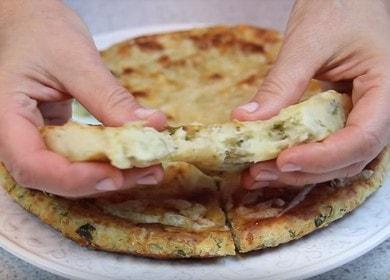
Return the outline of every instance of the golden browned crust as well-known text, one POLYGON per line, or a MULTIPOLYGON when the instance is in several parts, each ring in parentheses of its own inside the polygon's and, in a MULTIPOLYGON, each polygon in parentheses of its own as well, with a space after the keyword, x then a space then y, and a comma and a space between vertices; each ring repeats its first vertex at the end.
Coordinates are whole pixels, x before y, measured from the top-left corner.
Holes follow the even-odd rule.
POLYGON ((360 205, 374 192, 380 187, 387 172, 390 166, 390 149, 387 147, 378 157, 365 168, 374 171, 371 177, 367 178, 360 176, 355 180, 349 184, 343 187, 328 183, 322 184, 313 188, 303 201, 297 206, 279 217, 258 220, 254 219, 246 219, 237 213, 238 204, 228 212, 228 219, 231 225, 236 246, 240 252, 247 252, 264 248, 277 246, 295 239, 298 239, 320 228, 325 227, 334 221, 342 217, 356 208, 360 205))
MULTIPOLYGON (((236 213, 237 205, 229 210, 227 214, 230 230, 222 226, 211 230, 199 231, 192 231, 168 226, 145 224, 137 225, 115 216, 103 212, 96 200, 69 200, 24 188, 16 184, 2 165, 0 169, 0 183, 19 204, 45 222, 61 232, 65 236, 75 241, 80 245, 101 250, 134 254, 155 258, 215 257, 235 254, 235 248, 242 253, 274 246, 300 238, 315 230, 326 226, 348 213, 363 203, 365 199, 380 187, 390 165, 390 149, 388 147, 367 167, 375 172, 368 178, 360 177, 351 184, 343 187, 335 186, 327 183, 314 188, 300 204, 281 216, 256 220, 246 218, 236 213), (233 235, 235 244, 233 244, 231 233, 233 235)), ((221 219, 222 212, 216 203, 218 199, 213 193, 214 189, 207 176, 197 174, 193 178, 196 182, 182 192, 179 185, 189 178, 180 166, 173 172, 168 172, 168 178, 181 181, 181 183, 173 183, 175 187, 171 190, 164 185, 155 192, 148 187, 142 187, 132 193, 117 195, 121 200, 130 198, 141 199, 154 194, 160 199, 168 197, 188 199, 195 194, 199 199, 199 191, 212 200, 204 200, 204 204, 221 219), (205 188, 194 187, 200 183, 205 188)), ((296 190, 270 190, 264 194, 269 198, 281 197, 285 199, 296 194, 296 190)))
MULTIPOLYGON (((230 113, 233 108, 248 101, 255 93, 274 61, 282 41, 281 34, 273 30, 244 25, 237 26, 219 26, 145 36, 125 41, 115 45, 102 52, 102 58, 112 72, 127 89, 145 106, 158 108, 166 114, 171 125, 178 125, 199 122, 203 124, 222 123, 230 120, 230 113)), ((309 87, 308 94, 319 91, 318 83, 313 81, 309 87)))
MULTIPOLYGON (((230 255, 235 255, 235 250, 230 231, 225 226, 225 219, 218 205, 218 199, 208 200, 204 204, 218 219, 222 219, 222 225, 203 231, 194 231, 155 224, 134 224, 124 219, 103 212, 97 205, 94 200, 69 200, 37 191, 26 189, 16 184, 2 165, 0 171, 1 184, 8 192, 21 206, 41 219, 45 223, 50 225, 72 240, 83 246, 101 250, 133 254, 156 258, 181 258, 198 257, 203 258, 230 255)), ((212 193, 207 194, 212 198, 212 193)))

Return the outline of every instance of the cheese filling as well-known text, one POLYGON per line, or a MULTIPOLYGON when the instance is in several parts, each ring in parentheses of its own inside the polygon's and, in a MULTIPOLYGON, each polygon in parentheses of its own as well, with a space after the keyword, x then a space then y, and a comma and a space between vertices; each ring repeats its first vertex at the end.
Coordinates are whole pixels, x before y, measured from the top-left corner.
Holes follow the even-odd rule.
POLYGON ((223 124, 201 125, 191 125, 173 128, 161 132, 149 127, 144 127, 139 123, 132 123, 120 128, 84 126, 70 123, 62 127, 46 127, 41 131, 48 148, 67 157, 72 161, 89 160, 108 160, 116 167, 123 169, 134 167, 144 167, 163 162, 171 162, 180 161, 190 163, 201 169, 221 171, 228 170, 239 170, 254 162, 269 160, 277 157, 280 152, 289 147, 302 143, 314 141, 320 141, 344 126, 349 108, 349 98, 334 91, 328 91, 316 95, 300 103, 283 109, 278 115, 268 120, 245 122, 232 122, 223 124))
POLYGON ((119 203, 113 203, 105 201, 99 201, 98 204, 106 213, 126 219, 133 223, 140 224, 159 224, 187 229, 197 231, 208 229, 217 226, 212 220, 206 218, 207 208, 201 204, 181 199, 167 199, 155 201, 151 200, 139 199, 137 200, 129 200, 119 203))

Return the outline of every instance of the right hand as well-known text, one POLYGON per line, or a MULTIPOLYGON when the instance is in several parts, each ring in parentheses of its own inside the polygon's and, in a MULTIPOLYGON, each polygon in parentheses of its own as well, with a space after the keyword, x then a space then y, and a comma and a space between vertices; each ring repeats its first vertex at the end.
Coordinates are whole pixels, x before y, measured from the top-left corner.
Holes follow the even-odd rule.
POLYGON ((281 109, 299 101, 310 80, 314 78, 333 84, 353 86, 351 94, 353 106, 344 128, 332 134, 323 141, 298 145, 281 152, 276 160, 256 163, 243 174, 242 185, 249 189, 271 186, 300 186, 328 181, 337 178, 351 177, 360 173, 380 152, 390 141, 390 116, 389 112, 390 96, 390 19, 382 0, 341 1, 337 0, 323 0, 311 1, 299 0, 294 6, 288 23, 284 42, 276 61, 257 93, 250 103, 234 109, 234 118, 244 121, 267 119, 279 113, 281 109))
POLYGON ((76 14, 59 1, 47 0, 1 0, 0 6, 0 158, 16 181, 23 186, 67 197, 83 197, 131 187, 141 184, 157 184, 163 179, 163 172, 160 166, 122 171, 104 163, 91 162, 73 163, 47 149, 37 129, 45 124, 62 124, 71 117, 71 102, 74 97, 106 126, 119 126, 133 120, 144 120, 147 125, 160 129, 164 127, 166 119, 161 112, 141 107, 125 89, 121 87, 104 65, 86 27, 76 14))

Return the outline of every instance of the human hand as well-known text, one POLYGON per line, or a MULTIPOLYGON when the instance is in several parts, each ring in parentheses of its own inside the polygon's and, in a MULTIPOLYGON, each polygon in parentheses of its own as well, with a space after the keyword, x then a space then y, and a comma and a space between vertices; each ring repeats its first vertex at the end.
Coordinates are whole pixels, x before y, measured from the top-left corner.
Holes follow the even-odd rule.
POLYGON ((59 155, 47 150, 37 129, 46 123, 62 124, 71 117, 71 99, 74 97, 105 125, 118 126, 133 120, 143 120, 149 125, 161 130, 165 123, 165 117, 161 112, 141 107, 125 89, 121 87, 103 64, 86 27, 76 14, 59 1, 47 0, 2 0, 0 4, 0 113, 0 158, 16 181, 24 186, 68 197, 81 197, 131 187, 137 184, 156 184, 162 180, 163 174, 160 166, 122 171, 103 163, 72 163, 59 155))
POLYGON ((277 114, 282 108, 297 102, 302 95, 312 77, 329 82, 351 82, 353 107, 346 124, 345 128, 333 134, 320 143, 310 143, 290 148, 282 152, 275 161, 262 162, 253 165, 242 176, 242 185, 250 189, 283 184, 298 186, 326 181, 335 178, 357 175, 389 142, 390 126, 390 115, 388 107, 390 103, 390 29, 389 16, 381 0, 366 0, 354 1, 328 0, 308 1, 302 0, 296 2, 289 19, 284 42, 276 62, 252 102, 234 109, 233 117, 239 120, 250 120, 267 119, 277 114))

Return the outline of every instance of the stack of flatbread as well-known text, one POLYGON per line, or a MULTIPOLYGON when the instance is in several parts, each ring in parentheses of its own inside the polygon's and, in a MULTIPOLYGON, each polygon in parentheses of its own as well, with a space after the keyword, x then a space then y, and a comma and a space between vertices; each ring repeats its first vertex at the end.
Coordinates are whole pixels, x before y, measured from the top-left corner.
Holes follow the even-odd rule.
POLYGON ((340 218, 357 207, 381 185, 389 160, 387 148, 358 175, 350 178, 342 178, 313 186, 270 188, 252 191, 240 188, 240 171, 255 162, 273 159, 283 150, 297 144, 321 140, 343 127, 351 107, 349 97, 334 91, 321 92, 317 82, 312 81, 300 103, 284 109, 276 116, 266 121, 240 122, 230 121, 230 113, 233 108, 248 101, 254 94, 275 60, 281 41, 281 35, 274 31, 247 26, 227 27, 221 26, 140 37, 117 44, 102 52, 102 58, 115 76, 144 106, 158 108, 168 116, 169 128, 160 132, 139 123, 113 128, 69 123, 64 126, 49 126, 42 129, 41 133, 49 149, 61 154, 73 161, 93 160, 106 161, 119 168, 144 167, 162 162, 166 173, 164 182, 158 186, 145 186, 100 198, 71 200, 28 189, 15 183, 4 167, 0 168, 1 183, 13 198, 26 209, 79 244, 102 250, 135 254, 157 258, 213 257, 231 255, 275 246, 299 238, 340 218))

